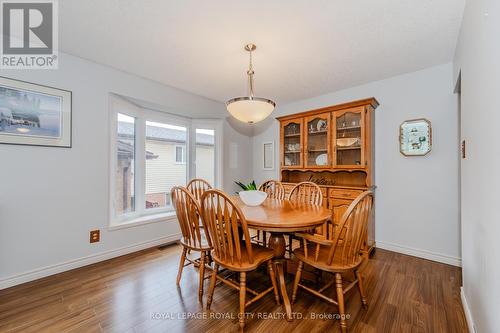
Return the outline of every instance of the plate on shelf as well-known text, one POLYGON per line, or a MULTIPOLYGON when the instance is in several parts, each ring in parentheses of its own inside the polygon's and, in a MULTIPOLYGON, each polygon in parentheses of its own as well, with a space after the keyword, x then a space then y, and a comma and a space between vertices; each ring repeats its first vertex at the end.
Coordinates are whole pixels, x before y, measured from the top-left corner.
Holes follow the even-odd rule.
POLYGON ((328 158, 326 153, 324 153, 317 156, 315 161, 317 166, 323 166, 328 164, 328 158))
POLYGON ((325 120, 321 119, 319 121, 318 119, 317 126, 317 131, 321 131, 326 130, 327 126, 327 122, 325 120))
POLYGON ((291 161, 289 157, 285 156, 285 166, 290 166, 292 165, 291 161))

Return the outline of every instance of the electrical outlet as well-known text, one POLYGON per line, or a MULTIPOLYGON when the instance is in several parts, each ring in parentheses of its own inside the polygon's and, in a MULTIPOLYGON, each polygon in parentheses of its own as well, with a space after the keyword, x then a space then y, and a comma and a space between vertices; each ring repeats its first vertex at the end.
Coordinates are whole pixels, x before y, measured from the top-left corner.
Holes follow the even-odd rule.
POLYGON ((100 242, 100 230, 93 230, 91 231, 90 232, 90 243, 100 242))

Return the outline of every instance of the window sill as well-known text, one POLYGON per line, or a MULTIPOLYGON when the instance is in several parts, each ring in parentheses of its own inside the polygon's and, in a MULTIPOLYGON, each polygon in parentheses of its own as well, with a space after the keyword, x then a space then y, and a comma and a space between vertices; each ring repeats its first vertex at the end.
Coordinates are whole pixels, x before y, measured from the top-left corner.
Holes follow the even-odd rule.
POLYGON ((134 227, 149 224, 161 222, 167 222, 171 221, 176 220, 176 212, 165 212, 163 213, 153 214, 139 217, 119 222, 112 222, 108 228, 108 230, 112 231, 117 230, 134 227))

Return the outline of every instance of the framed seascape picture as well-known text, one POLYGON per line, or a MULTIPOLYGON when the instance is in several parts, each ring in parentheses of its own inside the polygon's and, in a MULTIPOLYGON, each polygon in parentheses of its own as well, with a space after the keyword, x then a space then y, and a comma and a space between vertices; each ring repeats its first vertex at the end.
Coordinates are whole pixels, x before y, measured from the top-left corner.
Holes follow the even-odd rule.
POLYGON ((6 78, 0 76, 0 143, 7 144, 29 145, 71 148, 72 127, 71 129, 72 96, 71 91, 63 90, 6 78))
POLYGON ((432 147, 432 130, 430 121, 423 119, 415 119, 409 120, 403 122, 400 127, 400 152, 405 156, 423 156, 430 152, 432 147))

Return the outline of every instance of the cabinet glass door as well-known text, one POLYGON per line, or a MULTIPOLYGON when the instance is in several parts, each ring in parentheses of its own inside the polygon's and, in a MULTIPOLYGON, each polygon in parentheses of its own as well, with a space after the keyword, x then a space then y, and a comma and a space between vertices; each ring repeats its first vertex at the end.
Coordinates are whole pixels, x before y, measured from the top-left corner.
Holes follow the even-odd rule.
POLYGON ((353 110, 337 112, 333 112, 334 119, 335 131, 333 143, 334 147, 335 165, 338 166, 359 167, 363 167, 365 163, 364 158, 364 153, 363 149, 364 145, 364 123, 363 112, 364 108, 353 109, 353 110))
POLYGON ((302 158, 302 143, 303 145, 302 136, 302 119, 298 119, 294 120, 291 120, 282 124, 282 150, 283 154, 282 159, 282 166, 284 167, 293 168, 302 167, 303 163, 302 158))
POLYGON ((331 165, 329 152, 330 150, 330 113, 326 113, 309 117, 306 118, 305 143, 306 141, 305 160, 306 167, 315 168, 326 168, 331 165))

